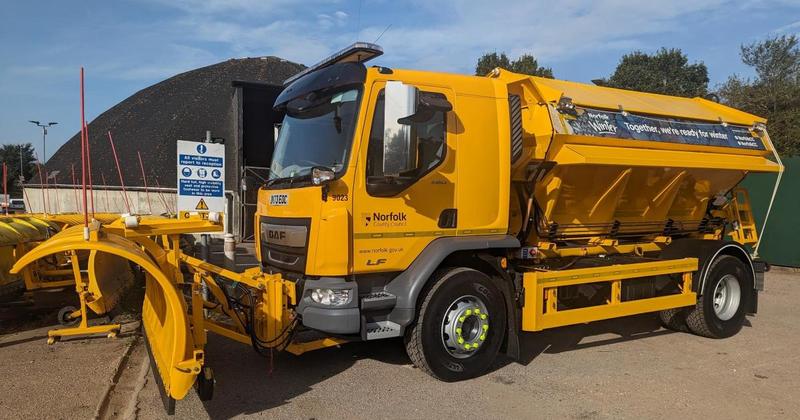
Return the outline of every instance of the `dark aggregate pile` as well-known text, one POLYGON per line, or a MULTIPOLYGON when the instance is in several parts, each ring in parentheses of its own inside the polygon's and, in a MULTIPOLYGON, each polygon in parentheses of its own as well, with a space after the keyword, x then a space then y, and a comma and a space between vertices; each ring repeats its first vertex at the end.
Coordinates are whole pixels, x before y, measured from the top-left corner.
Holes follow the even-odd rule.
MULTIPOLYGON (((119 178, 106 132, 111 130, 126 186, 144 186, 136 151, 141 153, 147 175, 148 186, 155 186, 157 180, 162 187, 176 187, 176 140, 204 140, 206 130, 211 130, 212 136, 224 138, 230 145, 234 137, 235 110, 233 81, 245 81, 281 85, 285 79, 302 70, 304 66, 275 57, 232 59, 220 63, 179 74, 138 92, 101 114, 88 124, 93 180, 95 185, 102 185, 102 173, 108 185, 119 186, 119 178)), ((76 181, 80 184, 81 149, 79 132, 58 150, 47 163, 48 174, 58 170, 57 178, 60 184, 71 184, 71 165, 75 165, 76 181)), ((40 184, 38 175, 29 183, 40 184)), ((228 172, 226 178, 237 175, 228 172)))

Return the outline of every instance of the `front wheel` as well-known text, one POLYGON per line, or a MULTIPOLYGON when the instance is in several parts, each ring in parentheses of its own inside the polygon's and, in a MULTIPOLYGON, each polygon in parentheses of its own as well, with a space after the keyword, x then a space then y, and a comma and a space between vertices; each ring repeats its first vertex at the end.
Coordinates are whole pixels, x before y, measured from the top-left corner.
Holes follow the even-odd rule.
POLYGON ((732 256, 724 255, 712 262, 703 286, 702 295, 698 299, 696 306, 690 310, 686 318, 686 322, 690 330, 697 335, 713 338, 725 338, 733 336, 741 330, 752 293, 753 285, 753 279, 742 261, 732 256))
POLYGON ((478 271, 463 267, 440 271, 434 274, 433 284, 424 296, 417 319, 407 330, 405 339, 407 352, 414 365, 437 379, 450 382, 472 378, 485 372, 495 359, 502 343, 506 326, 506 312, 502 294, 489 277, 478 271))

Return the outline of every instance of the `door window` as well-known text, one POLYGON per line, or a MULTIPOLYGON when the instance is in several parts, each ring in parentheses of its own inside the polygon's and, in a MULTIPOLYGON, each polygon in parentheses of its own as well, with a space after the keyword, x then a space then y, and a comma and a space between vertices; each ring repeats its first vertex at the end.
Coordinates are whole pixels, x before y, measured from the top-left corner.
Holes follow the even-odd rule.
MULTIPOLYGON (((384 94, 382 89, 376 101, 370 133, 366 168, 367 178, 367 192, 374 196, 391 196, 396 195, 430 172, 443 162, 446 151, 446 112, 439 110, 422 110, 407 119, 411 129, 411 139, 416 151, 416 168, 396 177, 386 177, 382 175, 383 155, 384 109, 384 94)), ((419 91, 419 96, 427 95, 445 98, 441 93, 419 91)))

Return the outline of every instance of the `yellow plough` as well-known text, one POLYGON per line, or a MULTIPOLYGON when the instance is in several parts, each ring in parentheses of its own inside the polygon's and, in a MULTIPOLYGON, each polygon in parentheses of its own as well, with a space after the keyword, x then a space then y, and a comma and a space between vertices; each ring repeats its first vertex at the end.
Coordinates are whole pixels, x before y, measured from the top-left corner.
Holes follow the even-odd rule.
POLYGON ((142 313, 142 325, 155 376, 159 383, 167 412, 174 413, 175 400, 183 398, 195 383, 201 399, 210 399, 213 394, 213 372, 204 362, 204 348, 208 331, 251 346, 263 353, 275 350, 286 350, 296 354, 315 349, 342 344, 343 340, 328 338, 302 343, 294 342, 296 321, 292 308, 296 303, 295 284, 279 276, 264 273, 258 268, 237 273, 184 254, 180 246, 180 234, 220 232, 224 229, 219 217, 214 221, 198 217, 180 220, 138 217, 129 217, 104 225, 97 223, 90 227, 89 238, 85 240, 83 226, 69 227, 21 257, 11 269, 11 273, 18 273, 38 261, 65 255, 70 261, 78 286, 83 288, 82 305, 97 304, 88 299, 94 291, 103 296, 114 296, 125 279, 118 276, 115 268, 133 263, 143 270, 146 284, 142 313), (88 255, 85 268, 80 262, 82 255, 88 255), (204 299, 204 285, 208 291, 208 297, 204 299))
MULTIPOLYGON (((123 291, 133 283, 133 270, 116 257, 94 252, 80 254, 73 251, 51 255, 47 258, 36 259, 35 263, 27 265, 18 272, 11 273, 10 268, 38 245, 45 241, 60 242, 75 230, 69 228, 84 222, 81 214, 30 214, 32 215, 0 217, 0 295, 13 296, 23 291, 31 293, 47 289, 55 289, 74 286, 81 302, 80 309, 68 306, 59 311, 58 320, 65 325, 79 324, 74 328, 50 330, 48 342, 52 344, 62 336, 86 335, 102 333, 114 337, 120 330, 119 324, 88 327, 88 309, 100 315, 108 313, 117 303, 123 291)), ((110 223, 121 218, 115 214, 94 214, 95 223, 110 223)))
POLYGON ((57 281, 43 281, 47 279, 52 280, 47 274, 55 274, 46 269, 36 271, 42 276, 35 276, 29 271, 16 275, 9 274, 9 270, 16 260, 41 242, 46 240, 61 230, 59 225, 46 219, 33 216, 0 216, 0 296, 12 295, 25 290, 34 290, 49 287, 63 287, 71 283, 62 284, 57 281))

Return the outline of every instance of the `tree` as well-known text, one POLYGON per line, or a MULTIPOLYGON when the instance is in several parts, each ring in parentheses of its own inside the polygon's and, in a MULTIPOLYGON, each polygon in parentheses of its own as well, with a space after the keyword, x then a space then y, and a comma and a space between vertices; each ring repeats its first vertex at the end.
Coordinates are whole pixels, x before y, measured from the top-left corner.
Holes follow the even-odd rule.
POLYGON ((518 73, 543 77, 550 78, 554 78, 552 70, 553 69, 540 66, 538 62, 532 55, 524 54, 519 57, 518 59, 511 63, 511 70, 518 73))
POLYGON ((486 53, 478 59, 475 72, 476 75, 483 76, 487 74, 495 68, 499 67, 510 70, 511 65, 509 58, 504 52, 498 55, 495 51, 492 53, 486 53))
POLYGON ((741 46, 741 58, 744 63, 754 68, 756 75, 755 79, 745 79, 737 75, 732 76, 717 89, 717 94, 724 103, 738 109, 767 118, 770 136, 779 153, 787 155, 800 155, 800 42, 796 35, 785 35, 741 46))
POLYGON ((498 54, 494 52, 485 54, 479 58, 476 67, 475 74, 482 76, 487 74, 495 68, 499 67, 517 73, 550 78, 554 78, 553 73, 551 68, 539 66, 539 64, 535 57, 529 54, 523 54, 512 62, 504 52, 498 54))
POLYGON ((633 52, 622 57, 613 74, 607 79, 602 79, 598 84, 611 87, 678 96, 691 97, 698 96, 702 97, 707 94, 709 81, 707 68, 703 62, 689 64, 687 56, 679 49, 672 49, 662 48, 652 55, 639 51, 633 52))
MULTIPOLYGON (((34 153, 34 149, 31 143, 25 143, 23 144, 5 144, 0 147, 0 160, 7 165, 7 186, 9 195, 19 197, 23 194, 21 188, 19 181, 20 169, 20 157, 22 157, 22 173, 26 181, 30 180, 34 175, 36 168, 34 153)), ((2 193, 2 187, 0 184, 0 193, 2 193)))

